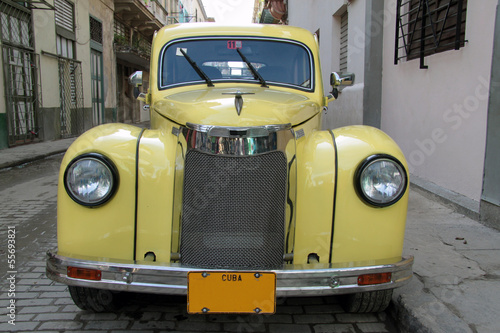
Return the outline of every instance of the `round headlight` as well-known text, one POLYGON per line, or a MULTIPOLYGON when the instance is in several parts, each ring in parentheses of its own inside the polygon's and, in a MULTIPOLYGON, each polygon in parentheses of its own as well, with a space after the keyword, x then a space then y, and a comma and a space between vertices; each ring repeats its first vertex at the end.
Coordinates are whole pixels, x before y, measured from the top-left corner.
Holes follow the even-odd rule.
POLYGON ((360 195, 365 201, 374 206, 383 207, 391 205, 397 202, 403 195, 407 186, 407 175, 405 169, 400 161, 389 155, 374 155, 366 159, 359 167, 356 178, 356 186, 360 195))
POLYGON ((99 154, 85 154, 74 159, 68 166, 65 172, 64 183, 68 195, 76 202, 85 206, 96 206, 101 205, 108 201, 114 194, 118 185, 118 174, 115 167, 111 161, 105 157, 99 154))

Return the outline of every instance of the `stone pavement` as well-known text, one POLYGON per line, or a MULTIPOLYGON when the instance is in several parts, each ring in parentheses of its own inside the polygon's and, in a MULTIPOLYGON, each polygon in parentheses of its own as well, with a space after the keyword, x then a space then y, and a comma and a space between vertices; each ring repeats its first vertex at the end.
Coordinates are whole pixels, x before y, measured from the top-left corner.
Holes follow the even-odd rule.
POLYGON ((458 332, 485 332, 500 333, 500 232, 487 227, 427 198, 416 191, 411 191, 404 252, 415 256, 414 277, 410 283, 396 291, 393 296, 392 315, 411 332, 458 332))
MULTIPOLYGON (((415 256, 414 277, 409 284, 395 291, 389 312, 397 321, 400 331, 415 332, 500 332, 500 232, 487 227, 427 198, 416 190, 411 190, 404 252, 415 256)), ((92 325, 83 327, 82 320, 90 315, 105 321, 122 321, 122 330, 131 329, 131 318, 136 319, 133 324, 138 331, 151 331, 176 329, 181 331, 230 330, 230 325, 234 325, 234 317, 230 323, 228 316, 221 316, 214 320, 207 317, 190 316, 179 326, 154 327, 156 319, 165 324, 174 311, 159 307, 158 296, 151 296, 150 301, 141 296, 135 301, 146 302, 148 311, 138 313, 136 305, 128 305, 131 310, 116 314, 92 314, 79 311, 71 302, 63 285, 50 285, 60 288, 61 297, 54 303, 47 293, 49 281, 42 278, 44 270, 44 253, 34 253, 34 262, 38 264, 21 273, 25 284, 20 284, 19 288, 28 290, 20 301, 24 307, 18 317, 23 316, 25 328, 18 331, 30 331, 41 328, 38 321, 44 318, 54 318, 43 330, 62 331, 68 325, 73 325, 72 330, 93 330, 92 325)), ((277 315, 258 319, 254 316, 248 317, 238 317, 243 331, 262 331, 265 326, 270 331, 281 331, 285 332, 302 331, 334 332, 348 330, 360 332, 382 332, 387 331, 383 323, 386 319, 374 314, 359 316, 338 313, 338 304, 314 300, 323 304, 293 304, 304 300, 287 299, 279 308, 277 315), (330 327, 321 323, 333 317, 343 326, 330 327), (318 324, 313 327, 299 324, 301 320, 311 319, 312 315, 318 324)), ((67 139, 0 150, 0 169, 31 161, 64 151, 73 139, 67 139)), ((42 237, 39 241, 46 242, 47 248, 55 247, 55 239, 46 239, 42 237)), ((5 317, 6 309, 1 308, 0 314, 5 317)), ((185 315, 176 313, 177 318, 184 319, 185 315)), ((4 331, 3 319, 0 323, 0 331, 4 331)), ((6 299, 4 290, 0 299, 6 299)), ((119 331, 114 326, 112 332, 119 331)))

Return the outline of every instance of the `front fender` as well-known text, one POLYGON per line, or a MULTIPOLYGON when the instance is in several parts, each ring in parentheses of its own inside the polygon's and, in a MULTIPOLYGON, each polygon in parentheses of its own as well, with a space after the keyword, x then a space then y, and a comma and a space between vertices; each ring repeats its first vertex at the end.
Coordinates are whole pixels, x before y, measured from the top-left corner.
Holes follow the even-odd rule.
POLYGON ((155 130, 143 130, 137 127, 121 124, 107 124, 91 129, 78 138, 67 151, 61 165, 58 193, 58 250, 61 255, 76 258, 92 257, 128 260, 144 259, 146 252, 151 251, 165 261, 170 261, 170 244, 172 199, 174 160, 169 154, 175 154, 176 137, 168 134, 166 127, 155 130), (69 163, 76 157, 86 153, 99 153, 110 159, 117 168, 119 176, 118 189, 112 199, 101 206, 90 208, 79 205, 67 195, 64 185, 64 173, 69 163), (150 249, 150 244, 162 244, 161 248, 150 249))
POLYGON ((135 198, 136 148, 142 130, 137 127, 120 124, 109 124, 96 127, 83 134, 69 147, 62 161, 59 178, 58 199, 58 224, 57 231, 59 252, 64 255, 77 258, 83 256, 93 256, 105 258, 130 259, 133 253, 135 198), (64 185, 64 173, 69 163, 75 158, 86 153, 99 153, 110 159, 117 168, 119 179, 118 189, 112 199, 101 206, 90 208, 82 206, 72 200, 66 192, 64 185))
POLYGON ((351 126, 334 130, 338 159, 337 192, 335 208, 334 229, 332 251, 332 263, 353 262, 358 262, 382 264, 400 261, 402 254, 408 201, 409 183, 402 198, 393 205, 383 208, 377 208, 367 204, 357 193, 355 189, 355 172, 362 161, 373 154, 386 154, 397 158, 408 171, 407 164, 403 154, 395 142, 386 134, 376 128, 364 126, 351 126))
POLYGON ((312 132, 304 138, 299 139, 297 143, 298 176, 296 233, 294 253, 294 264, 306 264, 310 254, 319 257, 319 263, 329 263, 333 266, 357 266, 394 263, 401 260, 408 198, 408 188, 400 200, 392 206, 381 208, 370 206, 357 194, 355 186, 355 173, 360 164, 368 157, 375 154, 388 154, 398 159, 407 170, 406 160, 396 143, 388 136, 378 129, 366 126, 350 126, 332 130, 312 132))

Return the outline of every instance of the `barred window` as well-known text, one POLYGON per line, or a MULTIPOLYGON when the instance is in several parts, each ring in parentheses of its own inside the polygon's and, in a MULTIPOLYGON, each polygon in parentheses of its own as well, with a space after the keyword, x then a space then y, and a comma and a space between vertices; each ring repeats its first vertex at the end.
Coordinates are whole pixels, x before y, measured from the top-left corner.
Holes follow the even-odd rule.
POLYGON ((65 0, 55 0, 54 4, 55 10, 55 21, 56 25, 65 29, 69 31, 74 32, 74 11, 73 4, 65 0))
POLYGON ((92 40, 100 44, 102 44, 103 38, 102 27, 102 23, 98 20, 92 17, 90 17, 90 34, 91 40, 92 40))
POLYGON ((116 35, 127 38, 127 40, 130 36, 130 29, 124 24, 119 21, 115 18, 114 25, 114 31, 115 35, 116 35))
POLYGON ((0 29, 1 33, 0 37, 3 42, 27 48, 32 48, 33 39, 33 35, 31 21, 31 14, 29 10, 22 8, 15 7, 4 2, 0 2, 0 29))
POLYGON ((397 0, 397 14, 395 56, 394 63, 396 64, 403 59, 410 60, 420 58, 420 68, 428 68, 424 63, 424 57, 434 54, 450 50, 457 50, 465 45, 465 36, 466 18, 467 0, 397 0))

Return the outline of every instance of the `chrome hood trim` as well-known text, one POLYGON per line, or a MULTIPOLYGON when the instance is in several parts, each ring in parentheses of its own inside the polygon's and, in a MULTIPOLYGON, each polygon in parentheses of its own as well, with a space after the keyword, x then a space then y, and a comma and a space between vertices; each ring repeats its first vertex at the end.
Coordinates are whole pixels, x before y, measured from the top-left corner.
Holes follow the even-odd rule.
POLYGON ((188 123, 181 130, 185 141, 187 150, 194 149, 205 153, 217 155, 246 156, 261 154, 276 151, 281 151, 285 153, 288 146, 294 139, 294 133, 291 124, 271 125, 248 127, 240 127, 210 126, 188 123))

